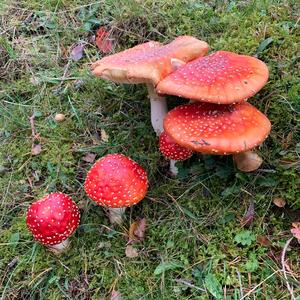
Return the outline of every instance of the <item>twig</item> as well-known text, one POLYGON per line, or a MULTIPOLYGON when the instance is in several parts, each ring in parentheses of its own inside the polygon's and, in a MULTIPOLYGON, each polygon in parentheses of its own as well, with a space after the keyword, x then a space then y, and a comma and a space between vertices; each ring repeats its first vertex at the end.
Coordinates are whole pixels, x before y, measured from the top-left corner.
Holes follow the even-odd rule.
POLYGON ((237 272, 238 279, 240 288, 240 298, 243 298, 244 294, 243 296, 243 291, 242 284, 241 275, 239 271, 237 269, 236 273, 237 272))
POLYGON ((34 117, 35 119, 34 113, 29 119, 30 124, 32 133, 33 143, 36 140, 38 140, 39 142, 40 138, 40 134, 36 131, 34 121, 34 117))
POLYGON ((277 270, 267 277, 262 281, 254 287, 241 298, 238 300, 242 300, 246 298, 247 297, 259 287, 270 278, 276 274, 277 273, 281 271, 279 270, 277 270))
POLYGON ((282 252, 281 257, 282 270, 286 283, 286 285, 290 293, 291 297, 292 300, 294 300, 296 299, 294 295, 293 288, 289 283, 288 280, 285 265, 285 258, 287 249, 290 243, 293 239, 295 237, 292 237, 286 242, 282 252))
POLYGON ((195 289, 202 292, 205 292, 206 290, 196 286, 185 280, 181 279, 175 279, 175 281, 182 284, 195 289))
POLYGON ((35 119, 34 113, 29 119, 30 124, 32 133, 32 144, 31 151, 32 155, 38 155, 41 151, 41 145, 40 143, 36 143, 36 141, 40 141, 40 136, 38 132, 36 131, 34 123, 34 117, 35 119))

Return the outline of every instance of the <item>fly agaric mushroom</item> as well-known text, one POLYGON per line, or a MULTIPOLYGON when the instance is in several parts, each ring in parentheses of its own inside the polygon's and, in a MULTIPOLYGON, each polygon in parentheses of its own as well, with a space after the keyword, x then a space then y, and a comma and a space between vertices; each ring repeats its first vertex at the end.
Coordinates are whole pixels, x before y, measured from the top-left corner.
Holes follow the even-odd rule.
POLYGON ((251 150, 263 142, 267 137, 271 128, 271 124, 267 117, 250 104, 246 102, 229 105, 220 105, 209 103, 197 103, 178 106, 167 114, 164 121, 164 127, 167 134, 171 136, 175 142, 184 147, 194 151, 206 154, 228 155, 232 154, 237 167, 242 170, 248 172, 256 170, 260 165, 262 160, 251 154, 251 150))
POLYGON ((182 66, 159 82, 156 88, 159 94, 169 94, 191 99, 193 100, 221 104, 230 104, 244 101, 258 92, 267 82, 269 73, 266 64, 256 58, 250 56, 240 55, 231 52, 223 51, 219 51, 215 53, 204 57, 198 58, 182 66))
POLYGON ((163 119, 167 111, 166 99, 157 95, 154 87, 161 80, 179 66, 189 61, 206 54, 208 50, 208 44, 193 37, 187 36, 180 36, 170 43, 162 46, 159 42, 152 41, 138 45, 132 48, 103 58, 92 65, 92 71, 94 75, 99 76, 104 79, 110 80, 114 82, 131 84, 142 83, 146 82, 151 105, 151 121, 154 130, 158 137, 163 130, 163 119))
POLYGON ((56 253, 60 253, 67 249, 70 243, 68 239, 71 236, 78 226, 80 219, 80 215, 79 210, 75 202, 68 195, 61 193, 50 193, 41 199, 31 204, 29 208, 28 207, 26 222, 29 229, 32 233, 35 240, 48 247, 52 251, 56 253))
POLYGON ((148 187, 147 172, 139 165, 136 162, 122 154, 108 154, 100 159, 95 163, 87 174, 84 186, 86 192, 89 197, 97 203, 104 207, 108 208, 110 221, 113 225, 115 223, 122 224, 122 217, 126 208, 140 202, 146 195, 148 187))
POLYGON ((191 157, 193 153, 194 152, 177 144, 165 131, 163 132, 162 132, 159 138, 159 147, 161 152, 166 158, 170 159, 170 171, 173 176, 175 176, 178 174, 178 170, 176 166, 175 165, 176 161, 182 161, 187 159, 191 157))

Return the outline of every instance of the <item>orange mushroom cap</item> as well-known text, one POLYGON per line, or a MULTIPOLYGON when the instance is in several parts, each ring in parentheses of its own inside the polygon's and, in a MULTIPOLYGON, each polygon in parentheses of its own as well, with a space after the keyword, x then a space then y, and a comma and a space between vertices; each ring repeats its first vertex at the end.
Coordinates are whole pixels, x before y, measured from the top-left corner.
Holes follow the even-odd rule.
POLYGON ((267 117, 250 104, 246 102, 229 105, 220 105, 208 103, 198 103, 183 105, 177 107, 169 112, 164 120, 164 129, 173 139, 177 143, 186 148, 199 152, 210 154, 218 154, 223 155, 243 152, 251 149, 262 143, 266 138, 270 132, 271 126, 270 122, 267 117))
POLYGON ((97 161, 92 167, 88 173, 85 182, 84 187, 87 194, 90 198, 102 206, 116 208, 127 207, 135 204, 142 200, 147 193, 148 185, 147 173, 142 167, 131 159, 122 154, 108 154, 97 161))
POLYGON ((171 60, 173 58, 186 62, 206 54, 208 50, 208 44, 193 37, 189 36, 180 36, 170 43, 165 45, 162 45, 158 42, 151 41, 121 52, 105 57, 99 60, 92 65, 92 71, 94 75, 116 82, 123 83, 152 83, 155 85, 163 78, 173 71, 171 60))
POLYGON ((239 55, 231 52, 221 51, 216 52, 216 53, 196 59, 184 65, 158 83, 156 88, 158 93, 174 95, 199 101, 223 104, 230 104, 244 101, 258 92, 267 82, 269 74, 266 64, 259 60, 251 56, 239 55))

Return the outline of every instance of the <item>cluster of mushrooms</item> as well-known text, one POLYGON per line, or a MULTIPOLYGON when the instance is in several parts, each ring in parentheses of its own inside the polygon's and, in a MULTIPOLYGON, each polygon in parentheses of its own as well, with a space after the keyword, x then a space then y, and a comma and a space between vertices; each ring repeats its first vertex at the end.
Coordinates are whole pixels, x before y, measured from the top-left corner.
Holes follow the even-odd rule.
MULTIPOLYGON (((271 124, 267 117, 246 101, 260 90, 267 82, 269 73, 266 65, 256 58, 224 51, 219 51, 207 56, 208 44, 191 36, 180 36, 170 43, 165 45, 151 41, 103 58, 92 65, 92 74, 117 83, 137 84, 142 83, 147 85, 151 106, 151 122, 154 130, 159 138, 160 151, 170 160, 170 170, 173 175, 177 175, 176 161, 188 159, 195 152, 218 155, 232 155, 238 169, 248 172, 258 169, 262 162, 260 156, 252 150, 263 142, 270 132, 271 124), (166 100, 162 95, 172 95, 189 99, 190 103, 181 105, 168 112, 166 100)), ((147 173, 143 168, 131 159, 122 154, 108 154, 97 161, 87 174, 84 186, 87 195, 98 204, 108 209, 109 218, 112 224, 121 223, 125 208, 135 204, 142 200, 147 193, 148 185, 147 173)), ((52 193, 32 204, 27 211, 27 224, 35 239, 57 253, 68 247, 68 238, 77 228, 80 217, 78 208, 69 196, 61 193, 52 193)))

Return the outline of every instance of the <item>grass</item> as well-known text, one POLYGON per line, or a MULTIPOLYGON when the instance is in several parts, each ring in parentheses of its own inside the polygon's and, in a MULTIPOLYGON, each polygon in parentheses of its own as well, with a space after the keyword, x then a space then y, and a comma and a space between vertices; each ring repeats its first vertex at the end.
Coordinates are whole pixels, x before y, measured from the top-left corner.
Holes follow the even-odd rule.
MULTIPOLYGON (((0 283, 1 299, 110 299, 111 290, 118 290, 125 299, 289 299, 290 295, 282 271, 280 256, 285 242, 291 237, 290 228, 293 221, 299 220, 300 204, 300 140, 299 69, 300 55, 299 4, 295 1, 173 1, 100 1, 40 0, 7 1, 0 5, 0 100, 0 176, 1 211, 0 216, 0 283), (270 80, 266 87, 249 101, 267 114, 273 124, 271 135, 259 149, 264 159, 264 166, 256 173, 244 174, 235 169, 230 157, 195 156, 181 165, 178 179, 169 178, 168 164, 158 152, 156 138, 151 129, 146 91, 142 86, 118 85, 92 77, 89 72, 89 64, 103 56, 89 41, 98 26, 106 26, 115 40, 115 52, 152 39, 166 42, 181 34, 191 35, 209 42, 212 52, 221 49, 256 56, 266 62, 270 70, 270 80), (98 159, 106 153, 125 153, 144 166, 149 175, 150 188, 145 200, 128 211, 124 226, 111 228, 101 207, 94 205, 83 192, 84 177, 91 165, 82 159, 88 153, 95 153, 98 159), (72 247, 68 253, 57 257, 34 242, 26 227, 25 221, 26 209, 34 200, 51 191, 60 191, 70 194, 81 208, 81 224, 72 239, 72 247), (133 259, 125 257, 126 240, 124 236, 132 221, 145 216, 148 223, 145 240, 136 246, 140 255, 133 259), (36 156, 31 155, 32 140, 29 119, 34 113, 36 129, 41 136, 42 152, 36 156), (87 42, 83 58, 77 62, 69 61, 69 48, 80 41, 87 42), (255 204, 255 219, 249 228, 242 228, 240 221, 252 200, 255 204), (275 207, 272 201, 275 197, 282 197, 288 204, 282 209, 275 207), (55 113, 64 113, 67 119, 61 123, 54 122, 55 113), (101 140, 101 128, 110 136, 108 142, 101 140)), ((295 295, 300 294, 299 274, 300 270, 299 245, 294 240, 287 251, 289 269, 288 280, 293 287, 295 295)), ((180 100, 169 97, 170 107, 179 104, 180 100)))

